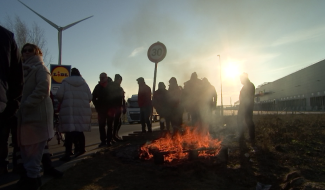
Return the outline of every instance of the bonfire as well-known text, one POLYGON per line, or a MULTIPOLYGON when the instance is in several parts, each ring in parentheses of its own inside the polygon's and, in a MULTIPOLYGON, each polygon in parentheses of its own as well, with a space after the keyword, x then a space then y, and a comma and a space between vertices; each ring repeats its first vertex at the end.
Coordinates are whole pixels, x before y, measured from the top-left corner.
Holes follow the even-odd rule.
POLYGON ((164 158, 164 162, 172 162, 173 160, 177 160, 188 159, 191 154, 191 152, 196 151, 198 157, 204 157, 204 158, 216 156, 220 152, 221 148, 221 141, 217 139, 213 139, 208 132, 203 132, 196 128, 193 129, 189 127, 185 127, 185 130, 181 133, 177 133, 173 135, 168 133, 163 137, 158 139, 151 142, 148 142, 141 147, 140 156, 141 159, 149 160, 153 158, 155 153, 163 154, 164 158))

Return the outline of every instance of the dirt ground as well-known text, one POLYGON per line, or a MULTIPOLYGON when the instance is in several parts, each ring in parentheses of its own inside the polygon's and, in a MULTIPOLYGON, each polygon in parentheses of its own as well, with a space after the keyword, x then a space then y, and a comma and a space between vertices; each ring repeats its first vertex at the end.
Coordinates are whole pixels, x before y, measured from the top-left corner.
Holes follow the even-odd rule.
MULTIPOLYGON (((177 161, 171 163, 155 164, 153 160, 138 160, 138 148, 154 137, 142 136, 124 142, 118 143, 97 153, 90 158, 82 161, 67 171, 62 179, 55 179, 44 185, 41 189, 45 190, 64 189, 88 189, 126 190, 130 189, 139 190, 147 189, 154 190, 165 190, 228 189, 241 190, 252 189, 266 190, 269 184, 270 190, 285 189, 293 189, 314 190, 325 189, 325 115, 255 115, 254 120, 256 127, 256 145, 252 147, 248 140, 241 152, 235 136, 236 116, 228 116, 211 130, 211 136, 224 140, 222 145, 228 148, 228 163, 220 162, 214 158, 177 161)), ((152 136, 159 135, 158 131, 152 136)))

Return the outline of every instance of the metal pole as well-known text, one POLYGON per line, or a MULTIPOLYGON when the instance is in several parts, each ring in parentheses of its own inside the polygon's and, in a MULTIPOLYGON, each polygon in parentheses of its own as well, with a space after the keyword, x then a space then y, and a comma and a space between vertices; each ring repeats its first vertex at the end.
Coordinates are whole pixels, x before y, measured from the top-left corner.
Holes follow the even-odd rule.
MULTIPOLYGON (((156 82, 157 68, 158 62, 155 62, 154 78, 153 84, 153 88, 152 95, 154 94, 155 90, 156 82)), ((152 104, 152 111, 150 119, 152 122, 153 117, 152 119, 153 115, 154 108, 152 104)))
POLYGON ((221 60, 220 55, 217 56, 219 56, 220 70, 220 75, 221 89, 221 116, 223 116, 223 105, 222 90, 222 73, 221 60))
POLYGON ((153 89, 153 94, 155 92, 156 80, 157 68, 158 62, 156 62, 155 65, 154 76, 153 89))

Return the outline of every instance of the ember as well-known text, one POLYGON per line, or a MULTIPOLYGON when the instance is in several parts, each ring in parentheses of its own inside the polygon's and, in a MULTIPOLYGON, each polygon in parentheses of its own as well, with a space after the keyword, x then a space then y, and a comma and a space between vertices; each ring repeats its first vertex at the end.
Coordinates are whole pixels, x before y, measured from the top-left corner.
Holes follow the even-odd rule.
POLYGON ((148 160, 154 157, 155 153, 163 154, 165 162, 170 162, 176 159, 179 160, 184 159, 188 159, 191 154, 193 150, 197 151, 198 157, 209 157, 218 155, 218 154, 221 149, 221 141, 217 139, 212 139, 208 132, 203 134, 196 129, 191 129, 187 126, 183 134, 176 134, 172 137, 169 133, 164 137, 151 142, 146 144, 141 147, 140 158, 148 160))

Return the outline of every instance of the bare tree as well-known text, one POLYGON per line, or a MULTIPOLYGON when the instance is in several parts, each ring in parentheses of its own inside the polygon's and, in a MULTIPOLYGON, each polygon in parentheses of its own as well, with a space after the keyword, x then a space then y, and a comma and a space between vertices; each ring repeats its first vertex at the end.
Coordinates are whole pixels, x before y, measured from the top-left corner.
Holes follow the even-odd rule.
POLYGON ((21 49, 25 43, 31 43, 36 45, 42 50, 43 54, 43 59, 46 64, 47 62, 47 67, 52 61, 52 57, 50 57, 48 61, 47 58, 49 54, 46 44, 47 43, 45 38, 44 31, 35 21, 31 26, 28 26, 25 22, 21 20, 19 16, 16 16, 13 20, 11 17, 7 16, 4 26, 15 34, 15 38, 18 48, 21 49))

